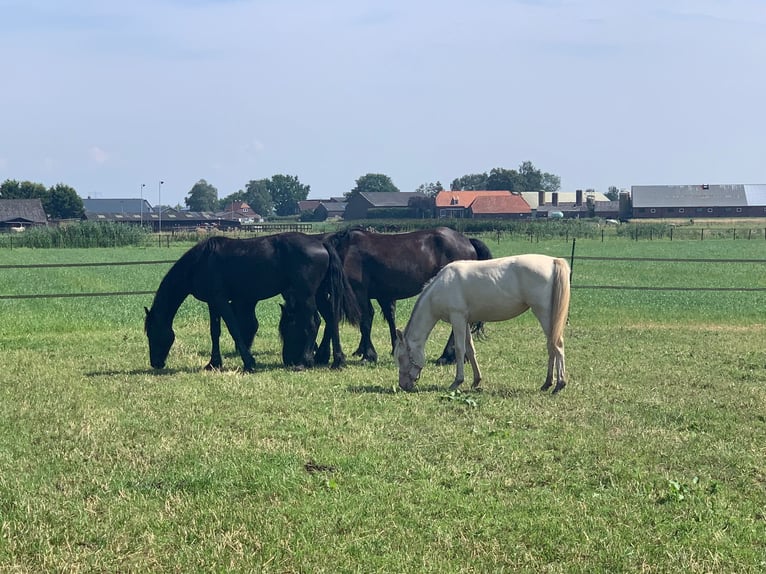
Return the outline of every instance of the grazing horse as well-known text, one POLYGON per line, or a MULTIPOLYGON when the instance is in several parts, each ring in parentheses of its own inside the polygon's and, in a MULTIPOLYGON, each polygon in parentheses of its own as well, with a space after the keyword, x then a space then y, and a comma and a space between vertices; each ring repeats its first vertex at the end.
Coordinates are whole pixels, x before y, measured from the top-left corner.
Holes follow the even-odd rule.
MULTIPOLYGON (((473 371, 473 388, 479 387, 481 374, 477 361, 469 323, 480 321, 500 321, 514 318, 530 308, 539 321, 547 338, 548 360, 547 377, 540 390, 550 389, 555 367, 557 381, 552 393, 560 391, 566 385, 563 333, 567 318, 570 298, 569 266, 565 260, 542 255, 529 254, 482 261, 458 261, 445 266, 425 288, 416 303, 404 333, 398 330, 394 355, 399 367, 399 386, 406 391, 412 389, 425 363, 424 349, 427 337, 439 320, 450 322, 455 336, 457 357, 467 356, 473 371)), ((450 388, 454 391, 464 380, 464 360, 457 360, 456 377, 450 388)))
MULTIPOLYGON (((361 310, 360 330, 362 338, 354 355, 360 355, 363 361, 377 362, 377 354, 371 338, 371 332, 374 313, 371 300, 376 299, 388 324, 392 350, 396 340, 395 307, 397 300, 412 297, 420 293, 424 285, 445 265, 456 260, 491 259, 492 255, 488 247, 478 239, 469 238, 447 226, 407 233, 397 234, 382 234, 356 228, 347 229, 327 236, 327 240, 334 245, 343 261, 344 270, 352 287, 361 310)), ((454 362, 454 352, 451 338, 438 362, 454 362)), ((328 334, 326 330, 316 356, 327 356, 329 352, 328 334)))
POLYGON ((220 323, 223 319, 233 339, 246 371, 253 371, 255 362, 249 349, 258 326, 254 313, 256 302, 281 294, 288 300, 295 311, 296 319, 289 333, 290 341, 283 346, 283 360, 286 365, 312 366, 316 333, 315 314, 318 310, 333 331, 332 338, 337 340, 338 322, 344 318, 356 323, 359 312, 351 290, 346 281, 341 262, 332 245, 301 233, 293 232, 250 239, 237 239, 215 236, 202 241, 186 252, 171 268, 162 280, 154 298, 151 309, 146 309, 145 330, 149 342, 150 362, 153 368, 163 368, 175 337, 172 327, 173 320, 181 304, 190 295, 208 304, 212 345, 211 359, 206 368, 219 368, 222 364, 219 345, 220 323))

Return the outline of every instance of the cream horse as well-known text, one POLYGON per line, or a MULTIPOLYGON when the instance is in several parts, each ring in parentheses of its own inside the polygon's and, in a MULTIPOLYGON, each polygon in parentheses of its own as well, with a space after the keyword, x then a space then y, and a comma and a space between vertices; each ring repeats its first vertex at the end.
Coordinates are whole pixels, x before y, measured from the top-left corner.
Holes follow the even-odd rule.
POLYGON ((564 259, 534 254, 527 254, 481 261, 456 261, 445 266, 423 290, 416 303, 404 333, 398 329, 394 355, 399 367, 399 386, 405 390, 412 390, 425 363, 425 342, 437 322, 441 320, 451 323, 455 337, 456 377, 449 389, 454 390, 464 381, 464 361, 458 357, 467 357, 473 370, 473 387, 478 388, 482 378, 469 325, 480 321, 489 322, 511 319, 531 308, 546 334, 549 361, 546 379, 540 390, 546 391, 552 385, 554 366, 557 378, 553 393, 560 391, 566 384, 563 332, 567 320, 570 297, 569 266, 564 259))

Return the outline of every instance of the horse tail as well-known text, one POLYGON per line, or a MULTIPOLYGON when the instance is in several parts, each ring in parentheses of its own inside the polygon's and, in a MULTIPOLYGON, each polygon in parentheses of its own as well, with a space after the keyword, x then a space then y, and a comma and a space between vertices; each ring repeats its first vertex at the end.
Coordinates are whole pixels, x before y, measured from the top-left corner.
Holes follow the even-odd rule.
POLYGON ((334 316, 339 320, 345 320, 354 326, 358 325, 361 318, 361 311, 353 290, 344 271, 343 263, 335 247, 332 237, 324 240, 322 242, 329 255, 329 267, 323 283, 323 289, 330 299, 334 316))
POLYGON ((569 266, 566 260, 561 258, 554 258, 553 284, 551 304, 551 319, 550 340, 555 344, 560 344, 563 339, 563 333, 567 321, 570 301, 570 271, 569 266))
POLYGON ((476 238, 469 238, 470 243, 472 244, 477 255, 477 260, 488 260, 493 258, 492 254, 488 246, 482 241, 476 238))

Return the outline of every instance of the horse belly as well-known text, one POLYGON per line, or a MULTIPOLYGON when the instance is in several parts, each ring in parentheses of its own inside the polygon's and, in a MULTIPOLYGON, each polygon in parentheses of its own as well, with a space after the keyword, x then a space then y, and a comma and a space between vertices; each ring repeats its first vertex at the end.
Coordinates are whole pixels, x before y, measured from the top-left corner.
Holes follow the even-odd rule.
POLYGON ((522 314, 530 307, 521 301, 513 300, 501 300, 489 298, 480 298, 471 302, 467 310, 467 321, 473 323, 481 321, 488 322, 502 321, 510 319, 522 314))

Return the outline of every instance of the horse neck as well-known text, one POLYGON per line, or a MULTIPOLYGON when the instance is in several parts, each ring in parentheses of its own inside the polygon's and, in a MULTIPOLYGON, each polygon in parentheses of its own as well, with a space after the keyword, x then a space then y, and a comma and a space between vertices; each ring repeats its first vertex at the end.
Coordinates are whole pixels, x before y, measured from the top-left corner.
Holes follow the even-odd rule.
POLYGON ((159 316, 171 323, 181 305, 186 298, 190 293, 189 286, 191 282, 184 271, 184 267, 179 259, 173 266, 162 280, 154 298, 151 310, 159 316))
POLYGON ((430 303, 430 295, 429 284, 418 299, 413 310, 404 332, 404 335, 412 349, 424 357, 425 342, 439 319, 432 311, 430 303))

